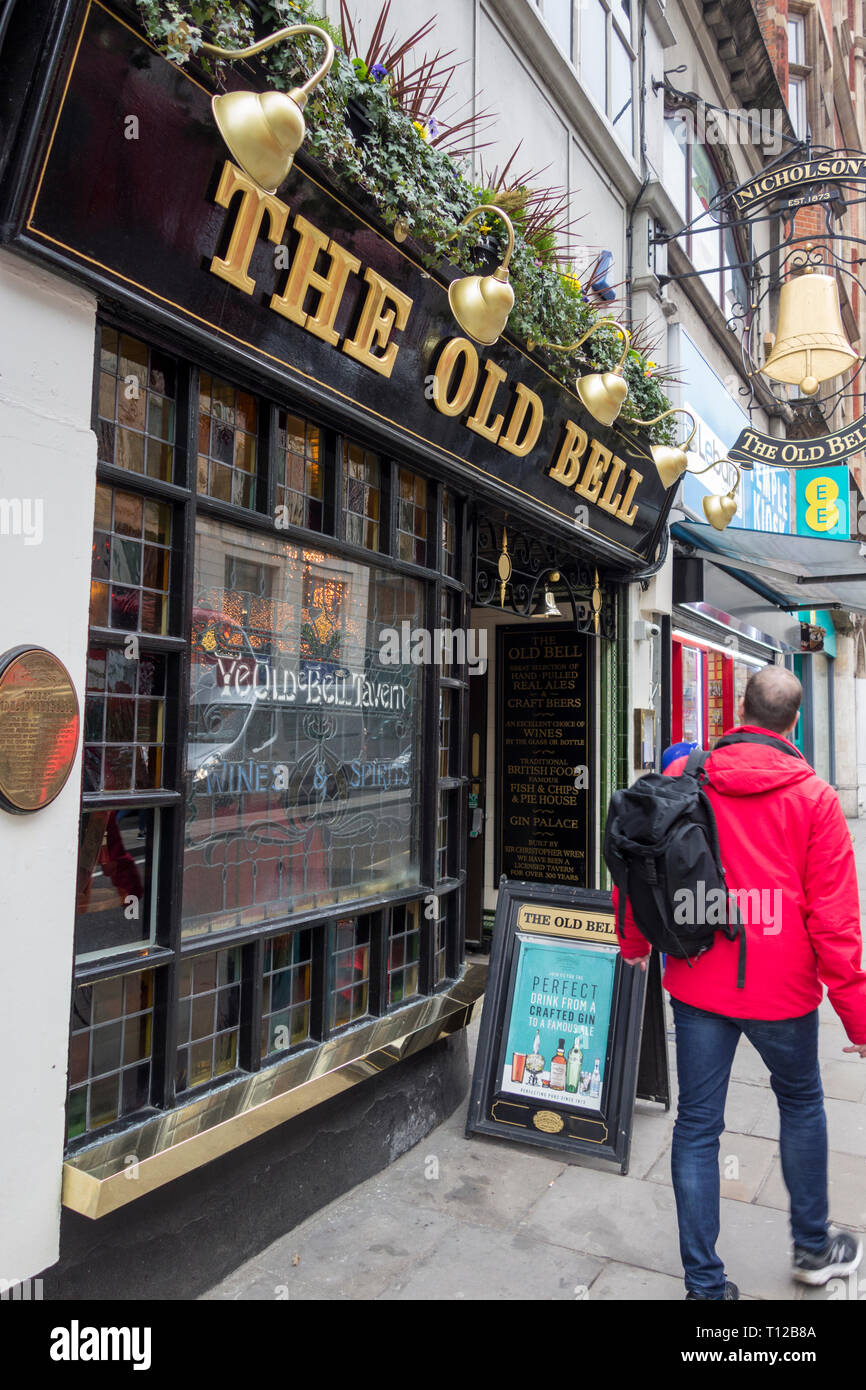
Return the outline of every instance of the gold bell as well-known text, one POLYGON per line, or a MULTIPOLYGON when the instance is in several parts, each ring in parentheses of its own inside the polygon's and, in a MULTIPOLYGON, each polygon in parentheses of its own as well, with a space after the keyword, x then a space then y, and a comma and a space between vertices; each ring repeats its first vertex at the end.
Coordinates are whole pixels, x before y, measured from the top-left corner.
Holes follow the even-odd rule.
POLYGON ((554 583, 559 582, 559 571, 552 571, 549 576, 545 578, 544 603, 544 616, 549 618, 562 616, 560 611, 556 603, 555 597, 548 584, 548 579, 554 583))
POLYGON ((482 205, 472 210, 461 222, 448 241, 452 240, 466 224, 479 214, 498 215, 506 224, 508 235, 508 246, 504 260, 492 275, 481 276, 477 274, 457 279, 449 285, 448 296, 452 313, 458 324, 468 336, 484 346, 493 346, 503 332, 514 303, 514 293, 509 281, 509 267, 514 245, 514 233, 511 221, 507 214, 494 205, 482 205))
POLYGON ((776 337, 772 351, 760 372, 773 380, 798 386, 802 395, 811 396, 817 392, 820 384, 849 370, 859 358, 847 339, 842 321, 836 277, 807 269, 803 274, 788 280, 781 286, 776 337))
POLYGON ((615 368, 611 371, 600 373, 591 373, 576 380, 576 391, 581 401, 590 415, 602 425, 610 426, 618 416, 628 393, 628 386, 621 374, 628 351, 630 336, 628 330, 614 320, 599 320, 580 338, 567 346, 545 342, 545 346, 555 351, 570 353, 578 348, 601 327, 606 326, 616 328, 623 340, 623 351, 615 368))
POLYGON ((674 414, 681 413, 687 416, 692 424, 692 429, 688 437, 681 446, 655 445, 651 447, 651 455, 663 486, 667 491, 688 469, 687 452, 697 430, 697 425, 694 415, 689 411, 682 408, 672 408, 649 420, 635 420, 631 423, 646 426, 650 426, 674 414))
POLYGON ((212 110, 216 124, 234 160, 253 181, 267 193, 274 193, 288 175, 295 155, 303 142, 306 132, 303 110, 311 93, 329 71, 335 56, 334 44, 329 35, 317 25, 296 25, 283 28, 267 38, 244 49, 227 50, 206 43, 201 45, 203 51, 228 59, 242 59, 252 57, 285 38, 302 33, 311 33, 321 38, 327 47, 324 62, 306 83, 288 93, 269 91, 259 94, 247 91, 236 91, 212 97, 212 110))
POLYGON ((723 496, 709 495, 703 499, 702 504, 707 521, 718 531, 723 531, 737 513, 738 508, 735 495, 739 486, 741 475, 738 468, 736 482, 729 492, 723 496))

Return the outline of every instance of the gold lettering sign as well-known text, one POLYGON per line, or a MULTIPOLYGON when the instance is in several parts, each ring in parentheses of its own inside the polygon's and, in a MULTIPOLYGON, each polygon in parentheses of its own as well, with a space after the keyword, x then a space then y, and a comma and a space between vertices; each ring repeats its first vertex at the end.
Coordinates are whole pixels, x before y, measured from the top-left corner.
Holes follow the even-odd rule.
POLYGON ((617 944, 618 936, 614 913, 598 912, 586 913, 573 910, 523 902, 518 910, 517 927, 520 931, 544 935, 599 942, 606 945, 617 944))
MULTIPOLYGON (((361 261, 299 214, 292 223, 300 238, 283 291, 272 295, 268 307, 334 347, 340 342, 335 325, 351 274, 361 274, 361 261), (326 272, 315 270, 321 252, 330 260, 326 272), (304 308, 310 291, 318 295, 316 306, 309 311, 304 308)), ((276 196, 264 193, 253 181, 230 161, 225 162, 214 201, 229 210, 236 194, 241 194, 234 216, 226 256, 212 258, 210 271, 246 294, 253 294, 257 284, 249 273, 250 260, 267 218, 267 239, 279 247, 291 209, 276 196)), ((343 343, 342 351, 368 368, 387 377, 391 375, 399 348, 391 339, 392 332, 405 330, 414 301, 369 267, 364 272, 367 289, 355 337, 343 343)))
POLYGON ((56 798, 69 776, 77 750, 80 720, 78 701, 73 683, 63 664, 52 654, 40 648, 16 649, 0 659, 0 806, 13 812, 24 813, 42 809, 56 798))
MULTIPOLYGON (((285 283, 270 295, 269 308, 379 375, 391 378, 400 347, 394 336, 406 329, 414 301, 302 215, 294 215, 292 226, 298 239, 290 265, 284 239, 291 208, 274 195, 265 193, 233 163, 225 161, 214 201, 230 213, 226 255, 212 257, 210 271, 249 296, 257 289, 249 268, 258 240, 264 236, 284 253, 285 283), (364 281, 355 334, 341 342, 336 324, 353 275, 364 281)), ((463 336, 446 341, 435 365, 430 398, 439 414, 462 419, 466 428, 515 457, 524 458, 536 447, 546 416, 541 396, 521 382, 509 382, 507 372, 490 357, 481 362, 473 344, 463 336)), ((562 445, 546 472, 550 478, 628 526, 633 526, 639 511, 633 497, 645 476, 626 463, 574 421, 567 420, 562 445)))

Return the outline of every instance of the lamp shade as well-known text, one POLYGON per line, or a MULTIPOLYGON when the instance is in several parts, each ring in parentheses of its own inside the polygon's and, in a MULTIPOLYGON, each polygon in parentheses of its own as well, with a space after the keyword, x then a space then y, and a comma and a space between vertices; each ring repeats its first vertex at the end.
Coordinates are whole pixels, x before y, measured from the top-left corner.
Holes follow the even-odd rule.
POLYGON ((449 287, 448 296, 451 310, 458 324, 468 336, 482 345, 491 346, 498 340, 505 328, 514 303, 514 293, 509 281, 508 270, 501 266, 492 275, 482 276, 476 274, 453 281, 449 287))
POLYGON ((296 99, 297 92, 290 94, 271 91, 259 94, 244 90, 215 96, 212 100, 213 115, 223 139, 236 163, 266 192, 274 193, 285 180, 292 166, 294 156, 305 138, 305 123, 301 105, 296 99))

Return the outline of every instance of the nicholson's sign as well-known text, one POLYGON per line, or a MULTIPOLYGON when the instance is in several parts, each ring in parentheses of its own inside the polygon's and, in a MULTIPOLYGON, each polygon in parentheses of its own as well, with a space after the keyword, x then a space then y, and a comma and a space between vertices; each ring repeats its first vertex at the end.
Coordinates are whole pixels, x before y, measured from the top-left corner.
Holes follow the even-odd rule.
POLYGON ((35 169, 29 214, 17 245, 52 258, 85 282, 209 352, 246 361, 254 378, 269 380, 272 394, 345 428, 347 418, 382 450, 396 450, 410 460, 436 454, 506 504, 520 504, 627 567, 638 568, 653 553, 668 500, 651 459, 646 432, 596 424, 572 392, 507 338, 483 350, 461 334, 449 310, 446 286, 297 163, 279 194, 266 194, 228 159, 210 110, 210 93, 186 72, 172 65, 97 0, 89 2, 42 166, 35 169))
POLYGON ((762 175, 731 193, 730 198, 738 213, 747 215, 760 206, 777 198, 795 197, 804 186, 842 181, 866 183, 866 154, 850 154, 840 151, 826 156, 788 165, 762 175))

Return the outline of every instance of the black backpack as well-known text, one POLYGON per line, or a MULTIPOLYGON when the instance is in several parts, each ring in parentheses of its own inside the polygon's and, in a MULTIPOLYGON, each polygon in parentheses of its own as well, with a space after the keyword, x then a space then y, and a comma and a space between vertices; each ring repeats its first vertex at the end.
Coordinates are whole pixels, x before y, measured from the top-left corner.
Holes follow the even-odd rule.
MULTIPOLYGON (((618 927, 624 935, 625 902, 628 898, 637 927, 651 945, 674 957, 690 960, 712 947, 717 932, 740 943, 737 988, 743 988, 745 981, 746 933, 736 905, 729 897, 720 856, 715 816, 703 786, 708 752, 693 750, 680 777, 652 773, 638 779, 631 788, 614 792, 611 799, 604 833, 603 856, 618 891, 618 927)), ((769 735, 738 733, 721 738, 715 748, 737 743, 763 743, 801 758, 797 751, 769 735)))

